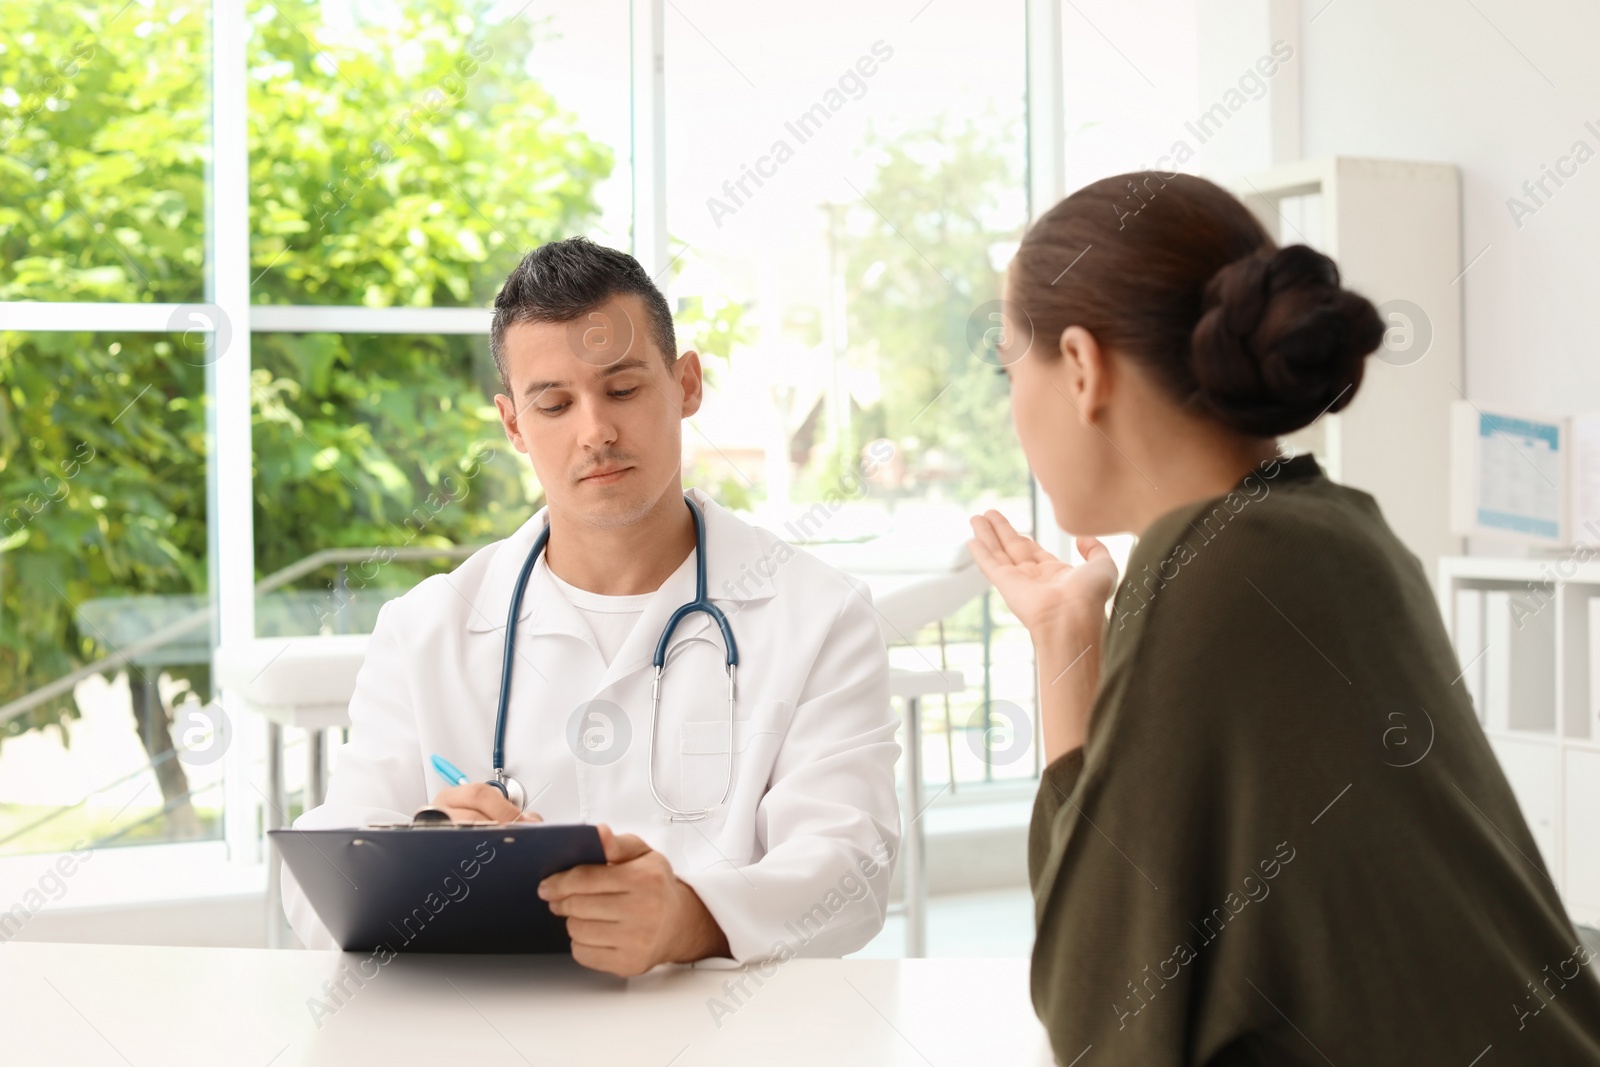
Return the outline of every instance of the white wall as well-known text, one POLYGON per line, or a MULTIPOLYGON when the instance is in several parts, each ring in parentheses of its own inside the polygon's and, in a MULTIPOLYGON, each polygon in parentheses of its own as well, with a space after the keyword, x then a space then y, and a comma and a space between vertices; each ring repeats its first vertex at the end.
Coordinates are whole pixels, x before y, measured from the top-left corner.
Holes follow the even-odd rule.
POLYGON ((1066 187, 1068 193, 1105 176, 1151 167, 1178 140, 1189 136, 1183 127, 1196 113, 1196 12, 1194 0, 1077 0, 1062 4, 1062 30, 1066 187))
POLYGON ((1301 5, 1302 142, 1307 157, 1336 154, 1453 162, 1463 170, 1463 266, 1480 256, 1464 274, 1464 344, 1468 398, 1475 401, 1561 414, 1600 410, 1600 254, 1600 67, 1594 55, 1600 40, 1600 9, 1581 0, 1305 0, 1301 5), (1518 226, 1507 207, 1508 197, 1527 198, 1521 187, 1581 140, 1596 154, 1558 189, 1518 226))
MULTIPOLYGON (((1591 323, 1600 318, 1600 68, 1593 53, 1600 40, 1600 8, 1582 0, 1076 0, 1062 4, 1067 190, 1104 176, 1170 162, 1180 143, 1193 152, 1177 166, 1221 181, 1286 160, 1339 155, 1454 163, 1462 174, 1462 328, 1466 394, 1473 402, 1554 415, 1600 411, 1600 342, 1591 323), (1595 155, 1535 203, 1521 187, 1573 150, 1580 139, 1595 155), (1275 65, 1266 92, 1244 80, 1280 39, 1292 47, 1293 59, 1275 65), (1244 86, 1220 131, 1197 135, 1196 122, 1244 86), (1518 221, 1507 208, 1514 195, 1536 210, 1518 221)), ((1477 554, 1525 554, 1519 545, 1474 537, 1470 549, 1477 554)))
POLYGON ((1076 0, 1063 6, 1069 191, 1101 176, 1152 165, 1180 139, 1196 148, 1196 157, 1181 168, 1214 177, 1269 165, 1296 141, 1304 158, 1337 154, 1456 163, 1463 173, 1463 265, 1482 253, 1458 283, 1464 287, 1467 390, 1471 400, 1559 414, 1600 410, 1600 68, 1600 8, 1583 0, 1190 0, 1076 0), (1296 58, 1271 79, 1275 98, 1299 77, 1298 129, 1283 124, 1272 100, 1252 100, 1204 145, 1184 125, 1210 106, 1279 37, 1292 40, 1296 58), (1580 139, 1597 154, 1538 206, 1520 188, 1569 152, 1580 139), (1537 210, 1517 224, 1506 205, 1516 195, 1537 210))

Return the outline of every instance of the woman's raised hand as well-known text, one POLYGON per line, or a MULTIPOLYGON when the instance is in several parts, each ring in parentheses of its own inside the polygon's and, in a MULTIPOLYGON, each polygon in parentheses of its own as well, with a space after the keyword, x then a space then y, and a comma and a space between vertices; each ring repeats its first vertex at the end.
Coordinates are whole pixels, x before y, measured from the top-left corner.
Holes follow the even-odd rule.
POLYGON ((1117 568, 1105 546, 1093 537, 1079 537, 1075 543, 1085 562, 1074 566, 1059 560, 1029 538, 1017 533, 1000 513, 991 511, 971 519, 976 537, 967 543, 981 570, 1001 594, 1008 607, 1028 629, 1036 650, 1040 675, 1040 709, 1045 756, 1050 763, 1085 744, 1100 673, 1100 642, 1105 621, 1105 603, 1116 587, 1117 568))
POLYGON ((1117 568, 1104 544, 1094 537, 1079 537, 1075 543, 1085 562, 1077 565, 1067 564, 1049 553, 1030 538, 1018 533, 1004 516, 992 510, 970 519, 976 536, 967 544, 982 572, 998 590, 1008 606, 1035 638, 1074 635, 1090 640, 1097 638, 1105 620, 1105 605, 1116 587, 1117 568))

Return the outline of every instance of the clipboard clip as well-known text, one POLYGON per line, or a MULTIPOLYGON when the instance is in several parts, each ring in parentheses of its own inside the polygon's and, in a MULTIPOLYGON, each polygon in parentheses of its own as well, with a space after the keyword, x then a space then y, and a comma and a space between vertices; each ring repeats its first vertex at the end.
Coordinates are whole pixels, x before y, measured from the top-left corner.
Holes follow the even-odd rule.
POLYGON ((373 823, 368 825, 368 829, 427 829, 476 828, 493 827, 501 824, 490 821, 454 821, 444 810, 430 806, 423 806, 416 811, 410 821, 404 822, 373 823))

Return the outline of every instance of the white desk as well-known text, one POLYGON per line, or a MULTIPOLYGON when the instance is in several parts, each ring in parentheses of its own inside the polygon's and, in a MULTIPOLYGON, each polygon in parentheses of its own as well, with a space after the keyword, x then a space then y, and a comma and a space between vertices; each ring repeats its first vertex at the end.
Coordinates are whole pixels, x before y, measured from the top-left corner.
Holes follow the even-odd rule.
POLYGON ((14 942, 0 944, 0 1028, 5 1062, 20 1067, 85 1065, 291 1067, 298 1065, 583 1064, 651 1067, 849 1065, 1049 1065, 1048 1041, 1029 1004, 1027 960, 791 960, 756 986, 731 1015, 713 1019, 713 997, 734 1006, 724 987, 740 971, 672 968, 628 982, 582 969, 565 957, 398 956, 358 988, 350 981, 343 1006, 316 1022, 306 1004, 309 998, 327 999, 322 984, 368 955, 239 949, 170 948, 14 942))

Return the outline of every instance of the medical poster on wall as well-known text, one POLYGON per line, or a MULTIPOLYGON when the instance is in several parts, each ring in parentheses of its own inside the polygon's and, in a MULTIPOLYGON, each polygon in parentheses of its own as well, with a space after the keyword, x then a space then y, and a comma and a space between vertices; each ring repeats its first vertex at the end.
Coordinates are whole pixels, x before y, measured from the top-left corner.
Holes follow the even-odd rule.
POLYGON ((1600 416, 1563 417, 1502 410, 1458 400, 1452 407, 1452 531, 1458 534, 1495 536, 1551 547, 1567 546, 1578 540, 1600 541, 1600 525, 1592 521, 1600 491, 1600 416), (1583 437, 1582 457, 1575 456, 1574 440, 1583 437))

